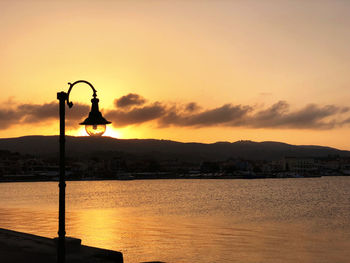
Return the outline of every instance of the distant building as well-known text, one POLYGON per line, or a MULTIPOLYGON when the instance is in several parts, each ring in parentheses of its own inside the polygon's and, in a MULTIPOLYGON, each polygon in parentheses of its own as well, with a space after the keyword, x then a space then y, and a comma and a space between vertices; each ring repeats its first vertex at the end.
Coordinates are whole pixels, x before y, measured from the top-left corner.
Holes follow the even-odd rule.
MULTIPOLYGON (((284 159, 280 159, 282 160, 275 160, 271 161, 270 166, 271 172, 280 172, 285 170, 285 163, 284 159)), ((266 168, 265 170, 268 172, 268 171, 266 168)))
POLYGON ((310 172, 315 171, 319 168, 317 163, 314 158, 308 157, 285 157, 283 163, 283 170, 287 171, 298 172, 310 172))
POLYGON ((245 160, 237 159, 230 158, 221 164, 222 168, 223 171, 229 173, 230 173, 237 171, 253 171, 254 168, 252 164, 249 162, 245 160))
POLYGON ((203 173, 215 173, 220 171, 220 167, 218 162, 213 162, 205 161, 201 163, 200 167, 200 171, 203 173))

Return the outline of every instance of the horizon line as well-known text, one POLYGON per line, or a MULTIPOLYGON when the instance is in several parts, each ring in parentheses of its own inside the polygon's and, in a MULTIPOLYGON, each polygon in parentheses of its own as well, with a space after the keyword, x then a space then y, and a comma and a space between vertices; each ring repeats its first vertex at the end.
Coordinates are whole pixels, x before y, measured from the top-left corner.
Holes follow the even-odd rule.
MULTIPOLYGON (((323 147, 330 148, 343 151, 350 151, 350 150, 345 149, 341 149, 329 146, 320 145, 316 145, 310 144, 311 145, 299 144, 293 144, 284 142, 276 141, 262 141, 244 140, 230 141, 218 141, 210 143, 202 142, 197 142, 193 141, 187 142, 173 140, 167 139, 144 138, 117 138, 110 136, 101 136, 93 138, 107 138, 117 140, 149 140, 164 141, 168 141, 187 144, 208 144, 206 145, 221 143, 226 143, 231 144, 239 142, 243 142, 264 143, 277 143, 295 146, 310 146, 323 147)), ((59 135, 22 135, 24 136, 8 137, 0 137, 0 140, 11 139, 18 139, 28 137, 59 137, 59 135)), ((66 137, 82 138, 89 137, 94 137, 92 136, 82 136, 66 135, 66 137)))

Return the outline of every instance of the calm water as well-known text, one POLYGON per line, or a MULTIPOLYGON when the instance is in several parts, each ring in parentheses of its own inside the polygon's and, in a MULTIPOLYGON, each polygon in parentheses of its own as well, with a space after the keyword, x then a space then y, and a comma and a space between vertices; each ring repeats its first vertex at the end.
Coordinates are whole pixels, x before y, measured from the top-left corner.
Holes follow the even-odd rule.
MULTIPOLYGON (((311 179, 223 180, 167 180, 76 182, 67 182, 67 235, 81 238, 83 244, 122 251, 127 263, 155 260, 170 262, 255 262, 350 262, 350 177, 324 177, 311 179)), ((51 237, 57 236, 58 183, 0 183, 0 227, 51 237)))

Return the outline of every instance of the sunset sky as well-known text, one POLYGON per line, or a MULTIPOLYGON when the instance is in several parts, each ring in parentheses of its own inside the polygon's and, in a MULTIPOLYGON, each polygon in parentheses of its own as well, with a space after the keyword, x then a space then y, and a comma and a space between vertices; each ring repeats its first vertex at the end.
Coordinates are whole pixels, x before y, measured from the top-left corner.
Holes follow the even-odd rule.
MULTIPOLYGON (((166 1, 126 1, 98 0, 70 1, 0 0, 0 81, 2 96, 0 110, 0 138, 30 135, 49 135, 58 134, 58 109, 57 92, 69 90, 67 83, 82 79, 91 82, 97 90, 101 110, 106 118, 112 122, 106 135, 121 138, 151 138, 183 141, 206 142, 247 140, 262 141, 279 141, 294 144, 313 144, 329 146, 350 150, 350 1, 342 0, 286 0, 166 1)), ((80 84, 73 88, 70 98, 75 104, 72 109, 67 109, 67 134, 84 136, 84 129, 77 124, 88 115, 92 93, 88 85, 80 84)))

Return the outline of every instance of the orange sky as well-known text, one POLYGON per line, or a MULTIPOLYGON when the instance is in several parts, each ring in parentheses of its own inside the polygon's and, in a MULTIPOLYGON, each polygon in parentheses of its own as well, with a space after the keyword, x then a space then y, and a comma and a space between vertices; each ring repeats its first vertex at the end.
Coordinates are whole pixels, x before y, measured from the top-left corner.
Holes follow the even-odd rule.
MULTIPOLYGON (((349 131, 350 111, 347 107, 350 100, 350 29, 350 3, 346 1, 251 0, 239 1, 88 1, 13 1, 0 1, 0 82, 2 94, 0 113, 0 138, 39 134, 45 135, 58 134, 57 107, 56 92, 69 89, 67 83, 82 79, 91 82, 97 90, 101 108, 106 116, 114 123, 106 134, 122 138, 152 138, 204 142, 247 140, 263 141, 272 140, 296 144, 314 144, 331 146, 350 150, 349 131), (118 99, 128 101, 128 105, 118 106, 118 99)), ((73 88, 70 99, 77 104, 67 112, 68 125, 67 134, 84 134, 77 123, 88 114, 82 104, 90 105, 91 90, 82 84, 73 88)))

